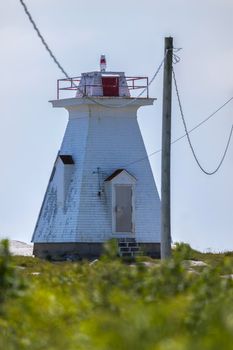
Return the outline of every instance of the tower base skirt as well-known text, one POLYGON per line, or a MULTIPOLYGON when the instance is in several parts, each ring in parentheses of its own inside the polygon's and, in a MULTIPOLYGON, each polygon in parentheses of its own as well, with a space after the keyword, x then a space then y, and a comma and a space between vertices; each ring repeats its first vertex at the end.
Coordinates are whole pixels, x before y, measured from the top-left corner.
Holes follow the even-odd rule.
MULTIPOLYGON (((64 242, 60 243, 34 243, 33 254, 39 258, 57 261, 60 260, 77 260, 88 259, 90 260, 98 258, 103 254, 103 247, 104 243, 97 243, 89 242, 75 243, 69 242, 65 243, 64 242)), ((150 257, 160 259, 160 243, 138 243, 138 245, 145 256, 150 256, 150 257)))

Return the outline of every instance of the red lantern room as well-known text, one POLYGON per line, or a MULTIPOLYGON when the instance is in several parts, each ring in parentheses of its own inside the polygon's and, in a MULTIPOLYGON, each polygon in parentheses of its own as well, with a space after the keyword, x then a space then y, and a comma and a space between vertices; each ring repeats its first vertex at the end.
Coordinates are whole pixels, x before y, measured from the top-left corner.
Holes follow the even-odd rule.
POLYGON ((60 93, 65 91, 74 90, 76 91, 76 97, 81 98, 86 96, 101 97, 105 97, 128 98, 133 97, 130 92, 133 90, 138 91, 138 89, 144 89, 147 96, 142 96, 148 98, 148 77, 126 77, 124 72, 120 72, 106 71, 106 60, 105 55, 101 55, 100 60, 100 71, 96 71, 92 72, 82 73, 81 77, 76 77, 68 79, 62 79, 58 80, 57 91, 57 99, 60 99, 60 93))

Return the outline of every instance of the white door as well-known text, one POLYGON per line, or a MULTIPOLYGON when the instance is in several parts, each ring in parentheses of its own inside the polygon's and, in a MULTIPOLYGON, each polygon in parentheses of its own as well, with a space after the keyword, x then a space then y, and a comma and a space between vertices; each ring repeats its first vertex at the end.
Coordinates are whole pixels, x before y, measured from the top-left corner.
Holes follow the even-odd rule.
POLYGON ((128 233, 132 232, 132 186, 128 185, 115 185, 115 231, 121 233, 128 233))

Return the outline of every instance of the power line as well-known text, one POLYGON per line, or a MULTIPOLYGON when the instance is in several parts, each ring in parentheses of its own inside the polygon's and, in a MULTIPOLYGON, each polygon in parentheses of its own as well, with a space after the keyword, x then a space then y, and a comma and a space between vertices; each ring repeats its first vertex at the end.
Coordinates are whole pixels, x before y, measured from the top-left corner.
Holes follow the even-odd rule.
POLYGON ((69 77, 67 73, 63 68, 51 50, 46 42, 44 38, 40 32, 28 9, 26 5, 23 0, 19 0, 24 9, 25 12, 29 19, 29 20, 31 23, 38 36, 42 42, 42 43, 46 49, 50 56, 58 67, 66 77, 66 78, 70 78, 69 77))
MULTIPOLYGON (((173 74, 179 106, 186 133, 180 137, 171 142, 172 145, 187 136, 189 144, 191 148, 194 157, 201 170, 208 175, 211 175, 217 172, 221 166, 225 158, 230 142, 233 131, 233 124, 232 126, 227 144, 222 158, 217 168, 213 172, 209 172, 204 169, 201 165, 196 155, 191 142, 189 135, 190 133, 199 127, 212 117, 230 102, 233 100, 233 96, 228 100, 208 117, 194 127, 188 131, 184 117, 178 90, 177 85, 175 78, 175 74, 173 69, 173 74)), ((43 45, 47 51, 54 62, 67 79, 70 79, 70 77, 53 53, 40 31, 28 9, 24 1, 23 0, 19 0, 28 18, 41 41, 43 45)), ((135 102, 145 91, 145 88, 137 97, 124 104, 116 106, 108 105, 97 101, 89 96, 84 96, 89 100, 98 105, 103 106, 109 108, 121 108, 129 105, 135 102)), ((153 76, 148 85, 150 86, 158 74, 162 67, 166 56, 167 52, 166 52, 164 57, 153 76)), ((128 164, 129 165, 142 161, 162 151, 159 149, 144 157, 128 164)), ((174 63, 179 63, 180 59, 177 55, 173 54, 174 63)), ((77 85, 73 82, 78 91, 82 92, 77 85)), ((177 49, 178 52, 181 49, 177 49)))
MULTIPOLYGON (((67 79, 71 79, 67 72, 66 71, 62 66, 52 51, 44 38, 35 22, 24 1, 23 0, 19 0, 28 18, 42 43, 45 48, 54 62, 67 79)), ((109 108, 121 108, 129 105, 134 103, 146 90, 152 83, 158 74, 162 67, 167 53, 165 53, 163 60, 162 60, 150 81, 149 82, 147 87, 142 90, 138 96, 123 104, 119 105, 109 105, 102 103, 87 95, 85 97, 89 100, 98 105, 103 106, 109 108)), ((83 93, 75 83, 73 81, 73 84, 77 89, 80 93, 83 93)))
MULTIPOLYGON (((205 123, 210 119, 216 115, 214 114, 216 114, 233 100, 233 97, 232 97, 229 99, 222 105, 209 115, 209 116, 202 120, 202 121, 192 128, 190 130, 186 131, 186 133, 172 141, 171 144, 172 145, 176 143, 187 136, 187 134, 189 134, 191 133, 205 123)), ((124 166, 128 166, 144 160, 149 158, 154 155, 159 153, 163 150, 159 149, 151 153, 146 156, 147 157, 140 158, 124 166)), ((231 137, 231 135, 233 130, 231 130, 228 141, 231 137)), ((227 142, 227 149, 228 147, 229 146, 227 142)), ((224 158, 222 161, 223 162, 224 158)), ((229 142, 230 144, 230 141, 229 142)), ((225 156, 224 157, 225 159, 225 156)))
MULTIPOLYGON (((223 155, 218 165, 213 171, 209 171, 205 170, 203 166, 201 164, 197 156, 191 141, 184 115, 182 106, 179 92, 176 78, 174 68, 172 72, 173 74, 173 78, 179 107, 184 127, 188 142, 194 158, 197 164, 202 171, 203 172, 207 175, 212 175, 216 173, 220 168, 222 165, 227 153, 230 143, 233 131, 233 125, 232 125, 228 139, 223 155)), ((220 107, 205 120, 209 119, 219 111, 230 102, 233 98, 233 97, 220 107)), ((200 126, 204 121, 198 124, 200 126)), ((194 127, 197 128, 198 126, 194 127)))

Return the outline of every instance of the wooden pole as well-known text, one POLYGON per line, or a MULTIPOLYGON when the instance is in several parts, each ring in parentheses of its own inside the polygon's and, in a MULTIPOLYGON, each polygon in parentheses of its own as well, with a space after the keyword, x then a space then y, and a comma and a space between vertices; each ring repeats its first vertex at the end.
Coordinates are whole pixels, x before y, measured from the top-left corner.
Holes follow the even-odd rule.
POLYGON ((165 38, 165 58, 164 65, 163 98, 163 110, 162 133, 162 156, 161 179, 161 259, 165 259, 171 257, 171 229, 170 206, 170 162, 171 140, 171 126, 172 84, 172 70, 173 48, 173 37, 165 38))

